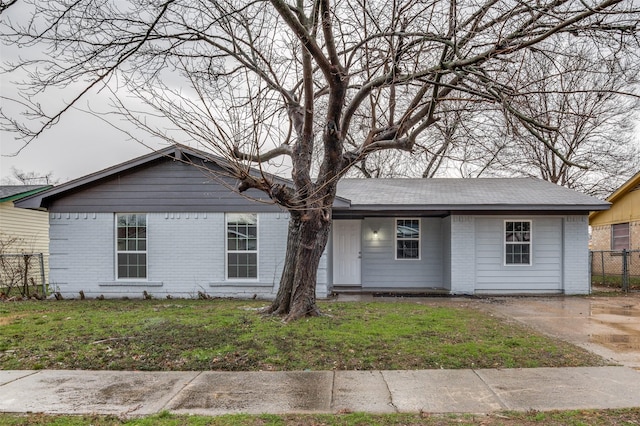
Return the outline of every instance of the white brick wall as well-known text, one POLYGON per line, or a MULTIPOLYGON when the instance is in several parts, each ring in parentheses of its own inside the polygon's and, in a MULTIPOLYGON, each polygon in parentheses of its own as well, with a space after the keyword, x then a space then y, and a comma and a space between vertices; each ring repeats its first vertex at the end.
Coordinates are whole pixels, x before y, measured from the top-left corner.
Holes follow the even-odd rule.
MULTIPOLYGON (((67 298, 77 297, 82 289, 86 297, 142 297, 144 290, 156 297, 163 298, 167 296, 188 298, 197 297, 198 291, 214 296, 274 298, 277 292, 284 259, 288 225, 288 215, 281 213, 262 213, 258 215, 259 280, 231 281, 225 279, 225 219, 223 213, 151 213, 147 215, 148 277, 147 281, 116 281, 115 276, 115 246, 114 213, 54 213, 50 215, 51 284, 67 298)), ((318 276, 317 296, 327 297, 326 254, 321 260, 318 276)))
POLYGON ((113 279, 114 273, 114 220, 112 214, 98 213, 51 213, 49 217, 50 225, 50 277, 49 282, 53 290, 60 290, 65 297, 76 297, 81 289, 90 297, 99 295, 97 284, 100 280, 113 279))
POLYGON ((587 216, 566 216, 563 221, 564 247, 564 294, 588 294, 590 289, 588 239, 588 220, 587 216))

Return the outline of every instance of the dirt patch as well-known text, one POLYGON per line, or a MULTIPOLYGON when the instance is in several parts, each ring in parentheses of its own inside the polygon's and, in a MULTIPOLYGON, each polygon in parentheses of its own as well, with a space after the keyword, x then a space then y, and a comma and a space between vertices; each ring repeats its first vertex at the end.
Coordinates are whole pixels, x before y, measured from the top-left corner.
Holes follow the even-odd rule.
POLYGON ((0 326, 8 325, 14 322, 15 320, 20 319, 26 316, 27 315, 21 315, 15 314, 13 315, 12 315, 0 317, 0 326))

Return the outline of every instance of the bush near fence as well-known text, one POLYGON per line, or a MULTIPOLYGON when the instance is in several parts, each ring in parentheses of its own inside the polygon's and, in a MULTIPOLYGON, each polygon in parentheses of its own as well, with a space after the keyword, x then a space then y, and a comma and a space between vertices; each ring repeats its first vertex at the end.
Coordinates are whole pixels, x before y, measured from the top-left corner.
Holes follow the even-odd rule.
POLYGON ((640 250, 625 250, 621 251, 590 251, 591 269, 591 280, 592 286, 604 286, 622 289, 626 291, 631 290, 640 290, 640 250))
POLYGON ((4 299, 17 298, 43 298, 47 295, 45 279, 45 272, 44 257, 43 253, 17 253, 15 254, 0 254, 0 298, 4 299))

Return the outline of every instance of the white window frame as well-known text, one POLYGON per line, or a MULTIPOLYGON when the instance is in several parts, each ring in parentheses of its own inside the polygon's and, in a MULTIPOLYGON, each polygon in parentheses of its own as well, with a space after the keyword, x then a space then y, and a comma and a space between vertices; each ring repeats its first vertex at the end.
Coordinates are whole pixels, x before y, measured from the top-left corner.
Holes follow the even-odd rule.
POLYGON ((228 281, 248 281, 253 282, 258 281, 260 276, 259 265, 259 215, 256 213, 252 213, 230 212, 225 214, 224 240, 225 242, 225 279, 228 281), (256 239, 256 246, 255 250, 230 250, 228 246, 229 217, 232 215, 255 215, 256 239), (256 277, 229 277, 229 255, 234 253, 249 253, 247 254, 255 253, 256 259, 256 277))
POLYGON ((115 242, 114 246, 115 252, 115 259, 114 263, 115 269, 114 273, 117 281, 148 281, 149 277, 149 267, 148 269, 149 257, 148 251, 149 245, 149 231, 148 214, 144 213, 115 213, 114 218, 114 237, 115 242), (129 216, 128 215, 145 216, 145 250, 119 250, 118 247, 119 240, 118 235, 118 218, 121 216, 129 216), (145 254, 145 278, 135 277, 120 277, 118 255, 121 254, 145 254))
POLYGON ((533 221, 530 219, 505 219, 504 221, 502 233, 503 247, 503 262, 504 266, 509 267, 525 267, 533 265, 533 221), (507 236, 507 223, 511 222, 513 223, 517 222, 524 223, 529 223, 529 241, 507 241, 506 234, 507 236), (507 263, 507 245, 529 245, 529 263, 507 263))
POLYGON ((393 231, 395 236, 394 239, 394 256, 395 260, 404 261, 417 261, 421 260, 422 244, 422 223, 421 218, 409 217, 407 218, 395 218, 394 223, 394 227, 393 231), (397 234, 398 228, 398 222, 402 220, 409 220, 418 222, 418 238, 398 238, 397 234), (418 241, 418 256, 414 258, 406 258, 398 257, 398 241, 418 241))

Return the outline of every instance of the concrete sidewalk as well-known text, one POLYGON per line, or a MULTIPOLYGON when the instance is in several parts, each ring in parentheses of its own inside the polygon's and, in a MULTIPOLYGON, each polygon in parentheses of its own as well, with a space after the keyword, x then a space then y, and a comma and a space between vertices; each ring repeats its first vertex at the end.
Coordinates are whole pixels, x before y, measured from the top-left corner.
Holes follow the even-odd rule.
POLYGON ((447 413, 485 413, 503 410, 548 410, 640 407, 640 372, 626 367, 581 367, 570 368, 386 371, 219 372, 145 372, 54 370, 30 371, 0 371, 0 412, 23 413, 29 412, 67 414, 110 414, 122 416, 142 416, 166 410, 176 413, 212 415, 239 413, 258 414, 363 412, 376 413, 416 412, 447 413))

